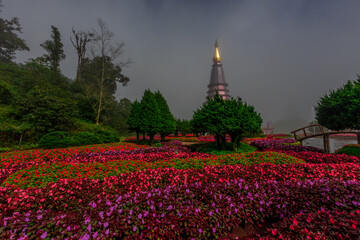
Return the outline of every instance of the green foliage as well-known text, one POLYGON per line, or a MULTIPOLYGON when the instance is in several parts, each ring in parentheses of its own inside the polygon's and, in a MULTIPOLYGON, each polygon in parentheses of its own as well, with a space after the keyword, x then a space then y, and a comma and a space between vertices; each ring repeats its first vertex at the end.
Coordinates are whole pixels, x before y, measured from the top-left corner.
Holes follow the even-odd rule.
POLYGON ((63 45, 61 41, 61 37, 58 28, 57 28, 52 25, 51 26, 52 32, 51 36, 51 40, 47 40, 43 43, 40 46, 44 48, 47 52, 48 53, 44 55, 44 59, 50 64, 52 71, 56 72, 60 72, 59 66, 61 60, 65 59, 65 53, 64 55, 63 45))
POLYGON ((141 118, 141 112, 142 110, 141 103, 136 100, 132 103, 130 114, 128 119, 127 122, 130 131, 135 131, 137 136, 137 140, 139 141, 139 136, 141 128, 142 119, 141 118))
POLYGON ((46 134, 39 140, 38 146, 43 149, 64 148, 72 146, 79 146, 96 144, 105 143, 111 143, 120 141, 119 137, 116 133, 109 131, 99 129, 95 132, 82 132, 72 133, 61 131, 57 131, 46 134))
POLYGON ((113 108, 109 113, 109 118, 105 123, 122 135, 127 135, 129 126, 128 127, 127 121, 129 118, 131 112, 132 104, 130 100, 126 98, 122 98, 119 102, 114 102, 113 108))
POLYGON ((177 119, 176 122, 176 126, 175 133, 176 137, 180 132, 183 135, 187 134, 192 133, 193 129, 192 128, 191 122, 188 120, 182 119, 177 119))
POLYGON ((157 103, 160 114, 159 128, 160 128, 159 132, 161 135, 161 140, 163 141, 165 140, 165 136, 171 134, 169 133, 173 133, 176 127, 176 121, 171 112, 168 106, 167 102, 163 96, 158 90, 154 95, 157 103))
POLYGON ((330 94, 326 94, 320 98, 316 107, 316 119, 318 123, 329 129, 334 130, 356 129, 360 129, 360 87, 360 79, 353 82, 349 81, 341 88, 334 91, 330 91, 330 94))
POLYGON ((114 132, 104 130, 100 129, 96 131, 95 134, 98 135, 101 142, 102 143, 111 143, 120 141, 120 137, 114 132))
POLYGON ((154 94, 149 90, 145 90, 144 94, 141 100, 141 112, 140 119, 142 119, 140 128, 141 132, 143 132, 149 134, 150 138, 150 142, 152 142, 155 134, 159 132, 161 127, 160 122, 160 111, 156 100, 154 94))
MULTIPOLYGON (((24 40, 20 38, 17 34, 17 33, 21 33, 21 29, 20 24, 18 18, 12 18, 11 20, 7 20, 2 18, 0 18, 0 62, 8 63, 13 61, 15 54, 16 51, 29 50, 29 49, 24 40)), ((0 8, 2 7, 0 4, 0 8)))
MULTIPOLYGON (((225 145, 225 149, 223 150, 217 150, 216 147, 217 147, 215 143, 207 143, 209 144, 202 145, 196 149, 196 151, 204 153, 207 153, 217 155, 224 155, 234 153, 234 150, 232 144, 228 143, 225 145)), ((241 142, 237 149, 237 153, 243 153, 254 152, 258 150, 254 147, 253 147, 246 143, 241 142)))
POLYGON ((194 129, 201 133, 207 132, 215 135, 217 144, 219 150, 224 150, 226 141, 225 135, 229 134, 231 138, 231 142, 234 150, 236 152, 245 134, 255 134, 261 132, 261 128, 262 120, 259 114, 255 111, 254 107, 249 105, 241 100, 241 98, 225 100, 217 94, 213 97, 215 98, 208 99, 207 103, 204 103, 202 107, 194 112, 192 123, 194 129))
POLYGON ((21 119, 31 124, 35 132, 39 134, 42 134, 54 131, 63 131, 70 130, 74 123, 74 106, 70 100, 59 97, 53 95, 47 90, 36 87, 27 94, 25 98, 21 99, 18 103, 19 113, 21 119))
POLYGON ((41 138, 38 143, 38 146, 41 148, 49 149, 58 148, 65 148, 73 145, 74 147, 76 144, 76 142, 75 144, 70 136, 70 133, 62 131, 56 131, 43 135, 41 138))
POLYGON ((352 145, 346 145, 336 151, 335 154, 347 154, 345 155, 360 157, 360 145, 350 144, 352 145))
POLYGON ((4 83, 0 82, 0 104, 9 104, 11 103, 13 98, 12 94, 8 88, 4 83))

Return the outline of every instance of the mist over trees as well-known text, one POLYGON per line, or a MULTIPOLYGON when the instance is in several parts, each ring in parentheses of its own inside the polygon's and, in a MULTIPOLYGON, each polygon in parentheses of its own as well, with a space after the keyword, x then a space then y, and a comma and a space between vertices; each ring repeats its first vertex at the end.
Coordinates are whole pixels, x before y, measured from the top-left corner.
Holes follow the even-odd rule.
POLYGON ((130 115, 132 103, 127 99, 116 100, 115 94, 118 82, 125 87, 130 79, 123 74, 123 69, 130 61, 120 61, 124 50, 124 43, 118 43, 114 35, 102 20, 98 19, 98 30, 85 31, 72 29, 74 35, 70 40, 78 57, 78 64, 74 81, 66 77, 61 73, 60 62, 66 57, 64 53, 62 34, 56 26, 51 25, 50 38, 39 45, 45 50, 44 55, 30 59, 24 64, 14 64, 15 51, 29 50, 25 42, 18 35, 21 31, 21 26, 18 18, 14 17, 10 20, 0 18, 0 134, 1 146, 10 146, 23 143, 35 143, 45 134, 56 131, 79 132, 110 131, 119 134, 128 134, 128 127, 127 120, 130 115))

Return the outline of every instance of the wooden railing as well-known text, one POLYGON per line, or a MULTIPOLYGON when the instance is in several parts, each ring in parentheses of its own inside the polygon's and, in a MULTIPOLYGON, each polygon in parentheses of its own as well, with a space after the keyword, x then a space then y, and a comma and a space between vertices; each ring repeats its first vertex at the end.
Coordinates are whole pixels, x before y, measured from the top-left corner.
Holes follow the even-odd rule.
POLYGON ((360 131, 351 130, 345 131, 325 131, 323 126, 322 126, 318 124, 314 124, 295 130, 291 132, 294 136, 295 140, 299 141, 302 146, 302 141, 309 138, 319 137, 323 136, 324 149, 325 153, 329 153, 330 151, 330 143, 329 141, 330 135, 343 134, 356 134, 357 136, 357 141, 359 145, 360 143, 360 131), (315 134, 308 134, 306 130, 306 129, 310 129, 308 128, 317 128, 321 131, 315 132, 313 133, 315 134), (303 134, 298 133, 298 132, 302 132, 303 134))

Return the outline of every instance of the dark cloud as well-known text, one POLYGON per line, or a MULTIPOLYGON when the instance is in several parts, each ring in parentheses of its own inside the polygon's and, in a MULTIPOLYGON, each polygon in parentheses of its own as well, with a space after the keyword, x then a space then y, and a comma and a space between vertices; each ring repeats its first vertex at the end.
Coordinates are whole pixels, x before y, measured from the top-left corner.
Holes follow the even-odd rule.
POLYGON ((145 89, 160 90, 167 100, 175 116, 190 119, 193 111, 204 102, 209 81, 215 38, 219 40, 225 75, 232 96, 240 96, 260 112, 265 122, 269 120, 275 122, 279 120, 301 118, 307 121, 311 120, 311 108, 324 93, 341 86, 349 79, 354 79, 359 72, 360 52, 360 30, 359 1, 318 0, 236 1, 200 1, 139 0, 135 1, 95 0, 3 0, 3 17, 8 18, 18 16, 23 27, 23 37, 31 48, 30 52, 18 53, 17 61, 22 62, 28 58, 42 55, 43 51, 39 44, 50 37, 50 25, 55 25, 60 29, 67 56, 61 65, 63 73, 72 79, 75 75, 76 57, 69 40, 72 28, 85 30, 96 27, 97 17, 101 17, 115 34, 115 38, 126 43, 124 59, 131 58, 134 63, 124 70, 131 80, 127 88, 119 87, 118 96, 133 100, 140 99, 145 89))

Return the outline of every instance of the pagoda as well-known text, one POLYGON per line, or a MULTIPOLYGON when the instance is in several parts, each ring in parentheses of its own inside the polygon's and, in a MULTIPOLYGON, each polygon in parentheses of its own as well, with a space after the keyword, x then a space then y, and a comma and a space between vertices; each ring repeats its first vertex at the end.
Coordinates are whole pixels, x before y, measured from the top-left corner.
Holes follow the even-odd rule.
POLYGON ((228 88, 227 90, 228 85, 225 81, 224 72, 222 67, 220 54, 219 52, 219 48, 217 40, 216 39, 215 46, 215 51, 213 59, 213 63, 211 72, 210 83, 208 86, 209 90, 207 92, 207 98, 211 98, 215 96, 217 92, 224 100, 231 98, 230 97, 229 92, 228 88))

